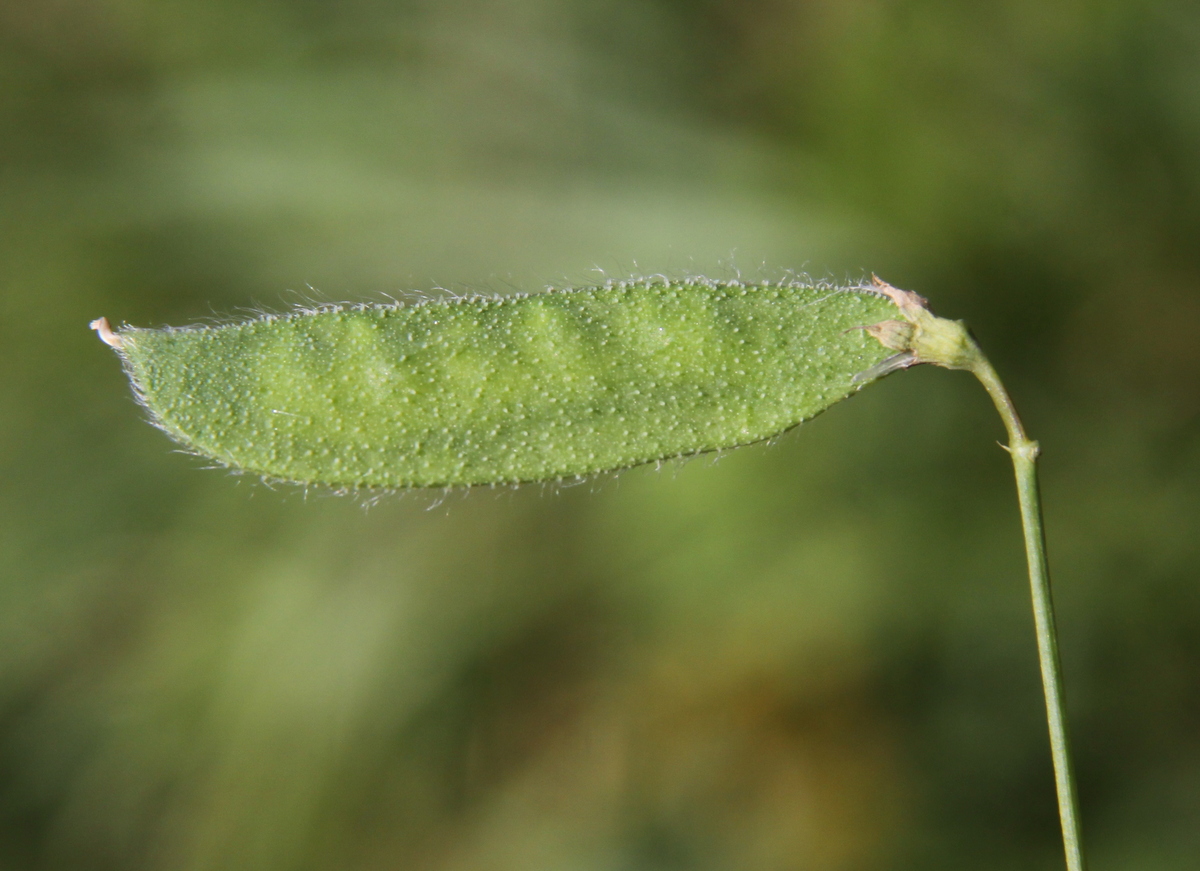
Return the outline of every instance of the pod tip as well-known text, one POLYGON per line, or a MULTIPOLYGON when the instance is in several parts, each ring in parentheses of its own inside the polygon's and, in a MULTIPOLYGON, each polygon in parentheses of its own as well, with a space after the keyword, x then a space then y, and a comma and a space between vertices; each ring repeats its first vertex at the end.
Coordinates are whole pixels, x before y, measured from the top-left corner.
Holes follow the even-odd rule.
POLYGON ((119 350, 123 348, 123 341, 119 335, 113 331, 106 317, 100 317, 90 322, 89 328, 97 332, 99 338, 106 344, 115 349, 119 350))

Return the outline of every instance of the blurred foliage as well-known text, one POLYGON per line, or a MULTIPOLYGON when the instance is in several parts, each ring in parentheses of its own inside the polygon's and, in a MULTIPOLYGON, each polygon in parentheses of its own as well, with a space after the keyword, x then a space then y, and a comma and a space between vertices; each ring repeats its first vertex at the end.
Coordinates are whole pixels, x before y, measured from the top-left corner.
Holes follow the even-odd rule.
POLYGON ((1180 0, 967 4, 920 0, 161 0, 0 0, 0 734, 0 866, 16 869, 814 869, 1061 868, 1048 753, 1012 484, 993 410, 965 374, 916 370, 896 376, 773 444, 580 486, 389 497, 372 506, 204 470, 144 423, 110 354, 85 327, 97 315, 141 325, 178 324, 306 299, 369 299, 437 287, 500 290, 638 272, 776 275, 790 267, 853 280, 872 270, 973 324, 1044 447, 1045 496, 1088 839, 1095 869, 1191 869, 1200 850, 1200 583, 1200 7, 1180 0))

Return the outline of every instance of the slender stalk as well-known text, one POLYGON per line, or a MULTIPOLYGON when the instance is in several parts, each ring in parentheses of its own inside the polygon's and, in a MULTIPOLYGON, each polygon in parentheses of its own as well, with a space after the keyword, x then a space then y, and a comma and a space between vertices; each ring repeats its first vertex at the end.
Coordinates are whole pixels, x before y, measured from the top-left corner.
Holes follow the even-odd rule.
POLYGON ((991 364, 979 351, 975 362, 970 368, 987 390, 1004 421, 1009 437, 1008 451, 1013 462, 1020 505, 1030 580, 1041 673, 1045 697, 1059 811, 1068 871, 1085 871, 1081 841, 1077 793, 1071 764, 1061 666, 1046 553, 1036 462, 1039 451, 1039 443, 1028 438, 1009 396, 991 364))
POLYGON ((873 276, 874 290, 895 302, 904 321, 889 320, 863 328, 887 348, 900 352, 886 363, 892 369, 922 363, 973 372, 986 388, 1003 420, 1009 436, 1008 451, 1013 461, 1020 506, 1029 572, 1041 672, 1045 698, 1060 818, 1068 871, 1084 871, 1076 788, 1071 766, 1061 668, 1046 555, 1036 464, 1040 445, 1027 437, 1012 401, 994 369, 962 323, 938 317, 928 310, 926 300, 913 292, 900 290, 873 276))

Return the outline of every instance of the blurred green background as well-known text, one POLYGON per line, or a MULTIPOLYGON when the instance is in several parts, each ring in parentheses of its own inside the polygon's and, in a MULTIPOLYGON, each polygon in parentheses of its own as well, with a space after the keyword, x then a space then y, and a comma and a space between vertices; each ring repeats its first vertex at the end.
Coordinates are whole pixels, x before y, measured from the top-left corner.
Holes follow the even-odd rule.
POLYGON ((370 300, 437 288, 503 291, 641 273, 779 278, 788 268, 843 281, 876 272, 973 325, 1044 448, 1044 495, 1092 871, 1195 869, 1200 848, 1200 9, 1191 2, 862 0, 0 0, 0 867, 7 869, 418 869, 432 871, 604 871, 1062 868, 1014 492, 999 420, 966 374, 912 369, 770 444, 573 486, 388 497, 373 505, 206 470, 144 422, 113 356, 86 328, 95 316, 142 326, 182 324, 305 300, 370 300))

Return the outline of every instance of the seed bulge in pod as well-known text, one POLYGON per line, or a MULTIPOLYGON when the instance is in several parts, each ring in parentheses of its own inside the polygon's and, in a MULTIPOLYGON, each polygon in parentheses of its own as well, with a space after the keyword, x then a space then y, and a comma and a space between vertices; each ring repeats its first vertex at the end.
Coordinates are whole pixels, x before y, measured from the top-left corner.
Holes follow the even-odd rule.
POLYGON ((896 304, 870 288, 839 288, 787 282, 762 284, 695 280, 630 281, 502 298, 484 296, 388 305, 332 306, 222 325, 159 329, 111 328, 104 318, 92 325, 119 352, 137 394, 155 423, 188 449, 230 467, 285 481, 326 484, 338 489, 440 487, 556 480, 762 441, 811 418, 887 371, 889 350, 860 328, 896 317, 896 304))

